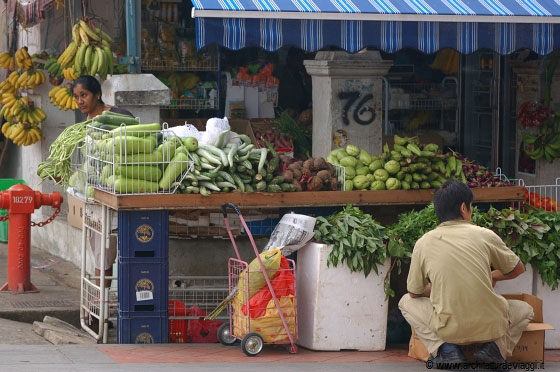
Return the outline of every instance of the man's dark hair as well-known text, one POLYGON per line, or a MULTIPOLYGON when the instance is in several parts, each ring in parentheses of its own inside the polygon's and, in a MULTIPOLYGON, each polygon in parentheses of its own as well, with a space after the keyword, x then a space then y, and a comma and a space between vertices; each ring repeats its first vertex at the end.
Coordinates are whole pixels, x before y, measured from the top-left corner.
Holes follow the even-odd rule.
POLYGON ((448 180, 439 187, 435 193, 433 198, 435 212, 440 222, 441 223, 460 218, 461 214, 460 207, 464 202, 469 210, 473 199, 473 194, 469 187, 466 184, 456 180, 448 180))

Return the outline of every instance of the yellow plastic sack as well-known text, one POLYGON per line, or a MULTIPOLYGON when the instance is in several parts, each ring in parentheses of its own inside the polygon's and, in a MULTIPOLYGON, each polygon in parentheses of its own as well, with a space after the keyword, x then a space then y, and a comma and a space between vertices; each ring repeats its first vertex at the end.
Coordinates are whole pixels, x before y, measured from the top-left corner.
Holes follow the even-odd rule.
MULTIPOLYGON (((245 269, 240 275, 238 285, 239 292, 237 297, 242 304, 245 304, 247 300, 257 293, 261 289, 266 285, 266 281, 259 264, 259 263, 256 257, 248 266, 249 273, 248 275, 245 269), (249 297, 246 299, 247 285, 247 276, 249 276, 248 287, 249 293, 249 297)), ((280 249, 274 249, 261 253, 260 256, 264 266, 270 279, 273 277, 280 266, 282 254, 280 249)))
MULTIPOLYGON (((288 336, 284 327, 273 299, 269 301, 265 315, 261 317, 250 320, 250 330, 247 329, 247 316, 243 315, 242 308, 243 304, 236 298, 232 303, 233 309, 233 319, 234 335, 239 338, 244 337, 247 333, 254 332, 258 333, 263 339, 264 343, 288 342, 288 336)), ((279 299, 280 307, 283 313, 291 335, 295 341, 296 333, 296 317, 295 300, 294 296, 290 295, 279 299)))

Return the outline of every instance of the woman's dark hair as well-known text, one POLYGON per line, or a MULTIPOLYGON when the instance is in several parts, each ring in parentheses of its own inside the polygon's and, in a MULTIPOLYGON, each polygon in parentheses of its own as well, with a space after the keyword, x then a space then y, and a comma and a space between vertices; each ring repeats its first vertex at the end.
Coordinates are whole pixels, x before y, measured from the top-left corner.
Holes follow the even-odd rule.
POLYGON ((434 195, 434 206, 435 212, 440 222, 441 223, 460 218, 461 214, 460 208, 463 202, 469 210, 473 199, 473 194, 469 187, 466 184, 456 180, 448 180, 438 188, 434 195))
POLYGON ((89 75, 82 75, 72 83, 72 92, 77 85, 82 85, 84 89, 90 91, 95 95, 99 95, 99 100, 101 104, 105 104, 104 103, 101 97, 102 93, 100 84, 95 78, 89 75))

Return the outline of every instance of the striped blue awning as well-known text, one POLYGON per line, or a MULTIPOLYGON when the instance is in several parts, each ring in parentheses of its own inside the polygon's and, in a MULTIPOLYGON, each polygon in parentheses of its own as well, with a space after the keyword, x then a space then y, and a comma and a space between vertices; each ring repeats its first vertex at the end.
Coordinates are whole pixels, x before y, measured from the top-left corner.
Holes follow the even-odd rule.
POLYGON ((452 48, 467 54, 482 48, 489 48, 501 54, 506 54, 522 49, 528 48, 542 55, 548 54, 558 47, 560 42, 560 0, 192 0, 197 30, 197 48, 215 44, 234 50, 255 46, 273 51, 285 46, 295 46, 308 51, 316 51, 325 47, 336 46, 352 53, 367 47, 376 47, 387 52, 394 52, 403 48, 414 48, 426 53, 432 53, 443 48, 452 48))

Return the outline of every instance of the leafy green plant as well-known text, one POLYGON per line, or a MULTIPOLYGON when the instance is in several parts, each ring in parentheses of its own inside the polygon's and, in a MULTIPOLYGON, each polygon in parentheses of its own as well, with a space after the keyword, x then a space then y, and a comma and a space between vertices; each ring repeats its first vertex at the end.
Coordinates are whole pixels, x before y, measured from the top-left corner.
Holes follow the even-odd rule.
POLYGON ((315 229, 315 239, 323 243, 333 245, 326 264, 336 266, 345 262, 352 272, 363 272, 367 278, 372 269, 378 274, 378 264, 384 264, 387 257, 385 228, 373 219, 371 215, 365 213, 358 208, 347 204, 343 210, 328 217, 318 217, 315 229))
POLYGON ((524 263, 530 263, 534 257, 538 256, 540 251, 547 248, 548 244, 543 241, 543 237, 551 228, 542 221, 533 213, 529 214, 508 208, 500 211, 492 207, 485 215, 483 215, 476 221, 477 225, 488 228, 492 230, 501 237, 505 244, 515 252, 524 263))
POLYGON ((312 150, 311 133, 298 123, 285 111, 283 112, 278 112, 277 118, 274 123, 274 127, 279 131, 292 137, 293 139, 295 153, 310 157, 311 151, 312 150))
MULTIPOLYGON (((533 249, 530 249, 532 256, 529 261, 533 268, 538 270, 543 284, 549 285, 553 290, 557 289, 560 284, 560 213, 556 212, 548 212, 541 209, 533 208, 528 209, 528 215, 532 217, 532 222, 540 221, 550 229, 542 233, 542 239, 538 239, 532 244, 536 244, 533 249)), ((523 250, 531 248, 523 246, 523 250)), ((517 254, 521 256, 521 252, 516 252, 517 254)), ((538 230, 543 230, 539 226, 538 230)))

